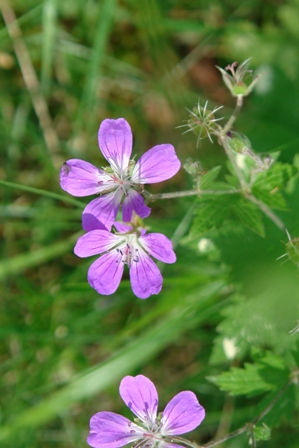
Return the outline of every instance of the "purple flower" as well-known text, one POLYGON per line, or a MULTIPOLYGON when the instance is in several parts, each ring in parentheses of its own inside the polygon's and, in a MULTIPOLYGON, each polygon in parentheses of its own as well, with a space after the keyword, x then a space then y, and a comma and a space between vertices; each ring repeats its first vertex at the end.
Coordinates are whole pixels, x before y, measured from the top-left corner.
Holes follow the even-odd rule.
POLYGON ((99 254, 104 254, 90 266, 88 273, 88 283, 100 294, 105 295, 109 295, 114 293, 118 287, 121 280, 124 269, 124 265, 127 264, 129 269, 131 284, 134 294, 141 299, 145 299, 154 294, 158 294, 162 287, 163 278, 160 271, 151 258, 151 256, 166 263, 174 263, 176 260, 176 256, 173 250, 171 241, 165 236, 159 233, 152 233, 146 234, 146 230, 142 228, 121 223, 113 223, 117 233, 112 233, 104 228, 103 224, 96 219, 93 215, 83 214, 83 226, 88 232, 79 238, 74 249, 75 254, 80 257, 86 257, 99 254))
POLYGON ((145 205, 143 197, 135 188, 142 192, 143 184, 160 182, 169 179, 177 173, 180 167, 180 162, 176 155, 174 148, 171 144, 163 144, 155 146, 142 155, 136 164, 130 158, 132 150, 132 131, 127 121, 123 117, 116 120, 106 119, 101 123, 98 134, 98 142, 103 155, 111 166, 101 170, 89 163, 79 159, 69 159, 62 167, 60 174, 60 182, 62 189, 75 196, 87 196, 99 193, 101 196, 93 200, 88 204, 83 213, 94 214, 109 230, 115 219, 120 206, 122 203, 122 218, 125 223, 131 221, 133 211, 142 218, 149 216, 151 209, 145 205))
POLYGON ((90 446, 94 448, 118 448, 131 443, 139 442, 136 446, 145 447, 171 448, 181 446, 172 443, 171 438, 176 435, 180 435, 192 431, 201 423, 205 416, 205 410, 199 403, 194 393, 190 391, 184 391, 178 394, 170 400, 165 409, 160 415, 157 415, 158 403, 158 395, 154 384, 146 377, 141 374, 135 377, 129 376, 124 377, 120 384, 119 392, 123 400, 132 412, 136 415, 138 420, 134 419, 134 423, 121 415, 111 412, 100 412, 94 415, 90 421, 90 431, 87 441, 90 446))

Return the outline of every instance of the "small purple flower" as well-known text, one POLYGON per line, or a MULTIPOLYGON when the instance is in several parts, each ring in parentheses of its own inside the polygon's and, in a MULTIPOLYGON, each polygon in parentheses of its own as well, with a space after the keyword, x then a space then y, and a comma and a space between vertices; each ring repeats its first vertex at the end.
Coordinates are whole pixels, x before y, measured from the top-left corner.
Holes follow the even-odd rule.
POLYGON ((137 417, 133 422, 118 414, 111 412, 100 412, 94 415, 90 421, 90 431, 87 441, 90 446, 94 448, 119 448, 128 444, 138 442, 137 447, 143 447, 172 448, 181 446, 172 443, 171 438, 194 430, 201 423, 205 416, 205 410, 199 403, 194 393, 190 391, 183 391, 173 397, 167 405, 164 411, 159 415, 157 415, 158 403, 158 396, 157 391, 153 383, 146 377, 141 374, 135 377, 129 376, 124 377, 120 384, 119 392, 124 402, 137 417))
POLYGON ((151 209, 145 204, 142 196, 135 188, 142 192, 144 184, 157 183, 169 179, 177 173, 180 167, 180 162, 176 155, 174 148, 171 144, 163 144, 155 146, 142 155, 136 164, 130 158, 132 150, 132 131, 127 121, 123 117, 116 120, 106 119, 101 123, 98 134, 99 146, 103 155, 111 166, 102 170, 89 163, 79 159, 69 159, 62 167, 60 174, 60 182, 62 189, 75 196, 86 196, 96 194, 102 195, 88 204, 83 213, 94 214, 109 230, 115 220, 120 206, 122 203, 122 218, 125 223, 131 221, 133 211, 142 218, 149 216, 151 209))
MULTIPOLYGON (((105 295, 109 295, 114 293, 118 287, 121 280, 125 264, 129 266, 130 279, 132 288, 135 295, 141 299, 145 299, 154 294, 158 294, 162 287, 163 278, 160 271, 151 258, 151 256, 166 263, 174 263, 176 260, 176 256, 173 250, 171 241, 165 236, 159 233, 152 233, 146 234, 146 230, 137 226, 132 226, 121 223, 113 223, 117 233, 112 233, 104 228, 103 224, 92 215, 88 214, 83 214, 83 226, 87 233, 79 238, 74 249, 75 254, 80 257, 87 257, 99 254, 104 254, 90 266, 88 273, 88 283, 100 294, 105 295)), ((137 218, 135 214, 135 222, 137 218)))

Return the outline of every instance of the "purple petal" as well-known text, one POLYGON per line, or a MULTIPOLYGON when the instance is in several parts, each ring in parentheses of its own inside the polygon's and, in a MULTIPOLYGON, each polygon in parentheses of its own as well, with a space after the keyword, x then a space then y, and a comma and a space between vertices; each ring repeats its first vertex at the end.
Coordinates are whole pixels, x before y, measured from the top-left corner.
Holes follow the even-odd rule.
POLYGON ((93 165, 85 161, 78 159, 71 159, 66 162, 63 165, 60 172, 60 182, 61 188, 69 193, 74 196, 82 197, 98 193, 102 190, 100 184, 101 184, 103 180, 103 176, 106 177, 104 172, 100 170, 93 165))
POLYGON ((88 232, 92 230, 107 230, 107 229, 103 224, 102 222, 98 220, 95 216, 89 213, 83 213, 82 216, 82 226, 84 230, 88 232))
POLYGON ((128 122, 123 118, 115 120, 111 119, 106 119, 101 124, 98 133, 98 142, 103 155, 117 174, 121 177, 123 173, 126 173, 132 149, 132 132, 128 122))
POLYGON ((190 391, 185 391, 176 395, 168 404, 163 412, 161 421, 162 423, 162 434, 167 435, 179 435, 194 430, 201 423, 205 416, 205 410, 199 403, 195 394, 190 391))
POLYGON ((138 239, 140 243, 146 250, 150 255, 157 259, 166 263, 174 263, 176 260, 176 256, 172 248, 172 243, 165 235, 158 233, 151 233, 143 236, 138 239))
POLYGON ((112 412, 99 412, 92 417, 90 421, 90 432, 86 442, 92 447, 97 448, 118 448, 135 441, 141 438, 141 436, 138 432, 139 428, 128 419, 112 412))
POLYGON ((117 232, 121 233, 125 233, 129 232, 133 230, 133 227, 129 225, 125 224, 121 222, 114 222, 114 226, 117 231, 117 232))
POLYGON ((117 190, 117 191, 106 194, 102 196, 91 201, 84 209, 83 214, 91 214, 95 216, 98 220, 102 222, 105 227, 110 230, 118 212, 123 194, 121 190, 117 190))
POLYGON ((124 377, 120 384, 119 392, 124 402, 135 415, 142 421, 146 423, 149 421, 151 422, 155 422, 157 416, 158 400, 158 395, 154 384, 146 377, 142 375, 137 375, 136 377, 128 376, 124 377))
POLYGON ((160 271, 156 265, 147 254, 145 254, 140 248, 139 253, 138 261, 133 261, 130 267, 130 277, 132 289, 134 293, 137 297, 141 299, 145 299, 153 294, 157 294, 161 291, 163 280, 162 276, 160 271))
POLYGON ((124 267, 124 263, 121 262, 121 258, 116 251, 113 251, 103 255, 90 266, 88 273, 88 281, 92 288, 94 288, 99 294, 104 295, 109 295, 114 293, 118 287, 123 273, 124 267))
POLYGON ((144 204, 144 198, 138 193, 134 189, 129 189, 126 196, 122 206, 122 218, 124 222, 130 222, 132 218, 133 211, 143 219, 149 216, 151 211, 149 207, 144 204))
POLYGON ((139 184, 148 184, 160 182, 170 178, 176 174, 180 168, 181 164, 175 152, 174 147, 170 144, 162 144, 154 147, 143 154, 134 167, 131 178, 132 182, 139 184))
POLYGON ((74 249, 74 253, 78 256, 82 258, 88 257, 94 255, 100 254, 110 250, 118 244, 123 239, 116 235, 112 234, 106 230, 91 230, 91 231, 80 237, 77 242, 74 249))

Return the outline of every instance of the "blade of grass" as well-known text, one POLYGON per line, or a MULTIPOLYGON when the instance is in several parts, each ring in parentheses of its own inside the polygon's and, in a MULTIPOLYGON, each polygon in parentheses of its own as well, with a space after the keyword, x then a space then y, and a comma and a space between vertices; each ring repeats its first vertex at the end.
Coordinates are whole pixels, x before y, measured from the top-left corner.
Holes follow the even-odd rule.
POLYGON ((69 251, 76 241, 81 234, 81 232, 71 236, 65 241, 61 241, 55 244, 51 244, 50 246, 40 248, 31 253, 31 252, 19 255, 8 259, 4 259, 0 264, 0 281, 5 279, 7 276, 16 275, 29 268, 32 268, 46 262, 59 256, 69 251))
POLYGON ((11 6, 9 0, 2 0, 0 4, 2 15, 8 32, 12 40, 15 53, 20 66, 24 82, 30 95, 35 112, 39 120, 40 126, 43 132, 45 142, 52 160, 53 165, 55 166, 55 155, 59 150, 59 140, 51 118, 49 112, 47 104, 41 93, 40 84, 31 60, 28 49, 23 39, 22 33, 16 18, 14 11, 11 6))
POLYGON ((45 0, 43 7, 42 26, 43 24, 42 49, 42 57, 41 80, 41 86, 42 90, 45 94, 49 93, 50 88, 51 84, 51 78, 53 61, 55 46, 55 42, 57 26, 57 0, 45 0))
POLYGON ((95 99, 96 85, 101 73, 101 67, 105 56, 109 35, 112 27, 116 4, 116 0, 103 0, 102 3, 98 22, 91 56, 87 72, 80 106, 77 117, 77 129, 79 129, 82 124, 82 117, 85 111, 88 111, 88 118, 87 125, 90 126, 93 122, 91 113, 93 105, 95 99))
POLYGON ((0 185, 7 187, 16 189, 47 197, 65 202, 67 202, 76 206, 82 209, 86 206, 81 202, 80 201, 68 196, 60 195, 60 194, 45 190, 32 187, 7 181, 0 180, 0 185))

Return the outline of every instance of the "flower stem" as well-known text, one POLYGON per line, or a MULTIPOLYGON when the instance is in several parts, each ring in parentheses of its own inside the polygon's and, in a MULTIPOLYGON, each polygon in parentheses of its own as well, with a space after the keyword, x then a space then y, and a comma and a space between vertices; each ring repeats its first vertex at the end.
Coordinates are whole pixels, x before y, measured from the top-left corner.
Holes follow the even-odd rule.
POLYGON ((237 100, 236 105, 232 115, 229 119, 224 128, 223 129, 222 133, 225 135, 229 132, 238 116, 241 110, 243 103, 243 96, 241 96, 237 98, 237 100))
POLYGON ((236 174, 239 180, 240 184, 242 190, 245 191, 249 188, 245 180, 242 172, 239 167, 233 154, 227 142, 228 137, 222 132, 220 136, 219 137, 220 142, 223 147, 225 151, 227 156, 232 164, 236 174))
POLYGON ((200 196, 205 194, 216 195, 235 194, 239 194, 241 191, 237 189, 223 190, 202 190, 198 189, 200 190, 187 190, 183 191, 166 193, 156 194, 152 194, 144 190, 143 192, 147 200, 147 202, 151 202, 154 201, 158 199, 168 199, 180 197, 193 196, 197 195, 200 196))

